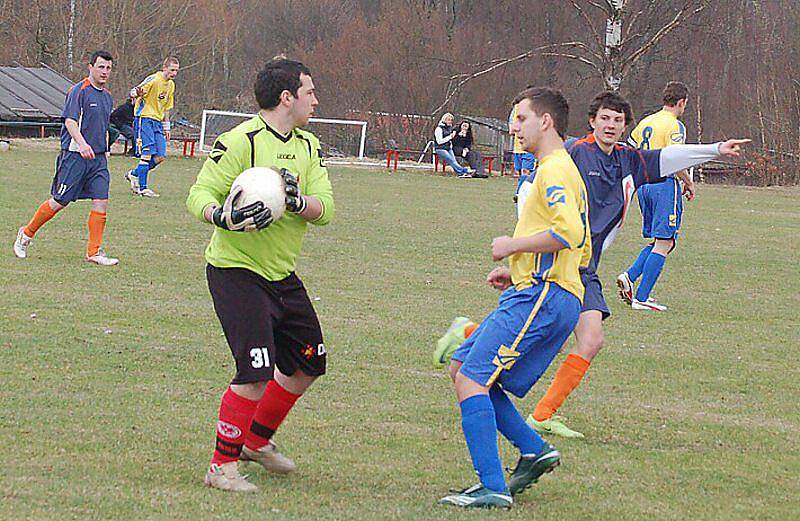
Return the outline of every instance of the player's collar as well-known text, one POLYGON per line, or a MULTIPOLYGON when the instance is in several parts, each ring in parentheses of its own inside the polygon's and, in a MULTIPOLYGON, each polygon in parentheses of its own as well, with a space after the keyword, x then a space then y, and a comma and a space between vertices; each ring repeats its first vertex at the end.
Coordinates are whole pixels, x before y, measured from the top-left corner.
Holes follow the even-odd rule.
POLYGON ((285 136, 281 134, 276 130, 269 125, 259 113, 259 118, 264 125, 267 130, 271 133, 279 140, 283 143, 287 143, 291 138, 293 136, 293 132, 291 131, 285 136))

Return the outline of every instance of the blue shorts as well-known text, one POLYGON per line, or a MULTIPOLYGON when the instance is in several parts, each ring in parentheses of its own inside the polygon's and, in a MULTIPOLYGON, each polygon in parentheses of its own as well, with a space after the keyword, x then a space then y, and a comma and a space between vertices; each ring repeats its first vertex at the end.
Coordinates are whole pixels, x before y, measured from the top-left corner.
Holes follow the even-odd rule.
POLYGON ((552 283, 540 283, 520 291, 512 287, 501 294, 497 308, 487 316, 473 334, 454 352, 452 359, 463 363, 460 372, 477 383, 489 387, 498 383, 507 391, 522 398, 542 375, 576 326, 580 311, 580 300, 573 294, 552 283))
POLYGON ((80 153, 62 150, 56 161, 56 170, 51 187, 51 194, 54 200, 60 204, 65 205, 79 199, 108 199, 110 178, 107 166, 107 160, 104 153, 98 154, 93 160, 88 160, 81 157, 80 153))
POLYGON ((164 135, 162 122, 150 118, 140 117, 136 118, 137 124, 137 135, 136 133, 137 153, 140 155, 148 155, 152 157, 166 157, 167 142, 164 135))
POLYGON ((602 286, 601 282, 596 272, 587 270, 580 270, 582 284, 584 285, 585 291, 581 312, 593 310, 601 311, 603 321, 611 315, 611 314, 603 295, 602 286))
POLYGON ((643 220, 642 234, 644 238, 659 239, 676 239, 680 228, 683 206, 680 185, 677 179, 670 178, 660 183, 642 185, 638 191, 638 198, 643 220))
POLYGON ((515 172, 520 173, 523 169, 528 170, 529 173, 533 172, 535 168, 535 157, 532 153, 527 152, 523 153, 513 153, 514 163, 514 168, 515 172))

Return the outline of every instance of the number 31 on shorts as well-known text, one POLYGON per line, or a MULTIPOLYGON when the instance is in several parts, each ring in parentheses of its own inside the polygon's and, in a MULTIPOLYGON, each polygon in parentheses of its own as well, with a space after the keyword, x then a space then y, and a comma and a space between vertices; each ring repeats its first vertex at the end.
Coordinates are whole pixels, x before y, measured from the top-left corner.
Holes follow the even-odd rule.
POLYGON ((256 347, 250 349, 251 365, 253 368, 258 369, 265 367, 269 367, 270 363, 269 353, 267 347, 256 347))

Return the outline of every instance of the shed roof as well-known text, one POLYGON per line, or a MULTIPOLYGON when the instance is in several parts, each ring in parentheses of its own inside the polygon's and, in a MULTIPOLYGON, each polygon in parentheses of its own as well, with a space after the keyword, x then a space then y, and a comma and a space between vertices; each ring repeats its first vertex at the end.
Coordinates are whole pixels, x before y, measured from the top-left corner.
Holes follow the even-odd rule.
POLYGON ((0 120, 9 121, 45 121, 60 120, 67 92, 72 85, 71 81, 49 68, 18 67, 0 66, 0 120))

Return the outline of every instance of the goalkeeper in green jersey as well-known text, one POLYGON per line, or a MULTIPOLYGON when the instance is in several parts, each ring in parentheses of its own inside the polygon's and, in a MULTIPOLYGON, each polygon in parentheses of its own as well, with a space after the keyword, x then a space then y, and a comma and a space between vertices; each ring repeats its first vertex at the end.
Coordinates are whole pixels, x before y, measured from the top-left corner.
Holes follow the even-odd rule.
POLYGON ((254 461, 270 472, 287 473, 296 469, 292 460, 277 451, 272 437, 298 399, 317 377, 325 373, 326 352, 319 321, 303 284, 294 270, 308 224, 326 225, 335 215, 332 191, 317 137, 301 128, 307 124, 318 103, 309 69, 299 62, 278 58, 267 63, 255 80, 255 96, 261 109, 257 116, 220 135, 189 193, 187 207, 198 219, 216 225, 206 253, 208 285, 216 311, 236 363, 236 373, 221 402, 216 432, 216 445, 204 483, 218 489, 249 492, 257 489, 238 472, 237 461, 254 461), (286 182, 286 213, 276 221, 262 201, 238 208, 235 203, 242 192, 229 193, 235 177, 250 167, 271 167, 279 169, 286 182))

